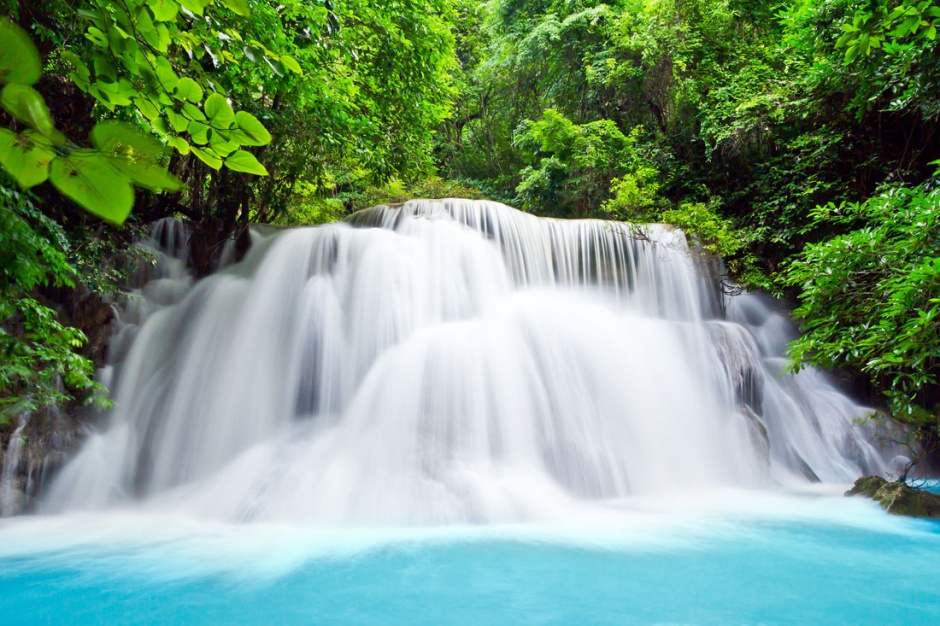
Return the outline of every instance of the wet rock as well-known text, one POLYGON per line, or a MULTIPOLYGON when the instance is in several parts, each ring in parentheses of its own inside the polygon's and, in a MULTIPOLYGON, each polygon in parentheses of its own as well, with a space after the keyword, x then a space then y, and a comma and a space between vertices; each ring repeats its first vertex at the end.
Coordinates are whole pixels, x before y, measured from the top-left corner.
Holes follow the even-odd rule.
POLYGON ((890 513, 917 517, 940 518, 940 495, 921 490, 900 482, 890 482, 878 476, 859 477, 852 489, 846 492, 845 496, 863 495, 871 498, 880 504, 890 513))

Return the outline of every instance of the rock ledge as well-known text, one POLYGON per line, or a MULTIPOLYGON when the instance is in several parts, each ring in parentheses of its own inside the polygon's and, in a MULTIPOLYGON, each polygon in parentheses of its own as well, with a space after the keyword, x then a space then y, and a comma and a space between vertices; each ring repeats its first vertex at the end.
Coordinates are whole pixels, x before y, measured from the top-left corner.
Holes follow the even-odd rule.
POLYGON ((890 482, 879 476, 860 477, 851 489, 845 493, 846 496, 863 495, 871 498, 883 506, 891 514, 931 518, 940 518, 940 495, 921 490, 899 482, 890 482))

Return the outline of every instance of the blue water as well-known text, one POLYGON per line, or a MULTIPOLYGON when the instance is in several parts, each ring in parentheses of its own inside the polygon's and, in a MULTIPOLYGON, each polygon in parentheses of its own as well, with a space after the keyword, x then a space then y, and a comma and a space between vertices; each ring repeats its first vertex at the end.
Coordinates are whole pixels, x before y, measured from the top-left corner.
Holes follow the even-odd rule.
POLYGON ((655 515, 642 516, 642 523, 607 524, 601 529, 478 528, 382 534, 368 530, 333 533, 290 527, 185 526, 168 532, 165 521, 133 517, 116 522, 106 517, 69 520, 23 520, 0 527, 0 624, 538 624, 940 624, 940 522, 895 519, 866 506, 841 507, 838 515, 829 515, 821 504, 809 515, 708 516, 659 522, 655 515))

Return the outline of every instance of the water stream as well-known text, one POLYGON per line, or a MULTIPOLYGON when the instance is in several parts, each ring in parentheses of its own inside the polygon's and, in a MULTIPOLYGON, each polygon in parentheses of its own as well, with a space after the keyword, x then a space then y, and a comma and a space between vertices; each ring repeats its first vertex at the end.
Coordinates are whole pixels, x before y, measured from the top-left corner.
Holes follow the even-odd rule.
MULTIPOLYGON (((888 520, 874 505, 843 499, 841 493, 858 475, 890 473, 906 460, 880 445, 865 409, 843 394, 819 371, 787 372, 785 348, 796 332, 774 302, 757 294, 726 295, 716 286, 714 263, 689 250, 684 234, 668 227, 539 219, 496 203, 448 199, 369 209, 346 223, 256 235, 246 259, 194 284, 185 269, 185 234, 177 222, 163 222, 154 236, 157 263, 140 297, 122 312, 108 372, 115 406, 46 492, 38 517, 0 527, 18 547, 0 551, 11 590, 45 583, 67 605, 69 572, 83 573, 75 592, 111 598, 89 616, 124 616, 170 580, 177 590, 150 622, 184 622, 196 606, 215 621, 280 619, 412 623, 416 614, 435 622, 527 621, 568 624, 580 614, 595 622, 873 621, 872 605, 916 583, 901 575, 884 594, 859 594, 842 584, 821 592, 818 579, 842 576, 850 565, 865 576, 904 571, 907 554, 928 578, 940 572, 929 554, 940 546, 935 525, 888 520), (803 606, 767 595, 777 583, 795 594, 823 594, 803 606), (669 584, 700 594, 670 601, 669 584), (767 578, 747 599, 739 594, 757 575, 767 578), (362 604, 362 592, 386 600, 362 604), (464 598, 466 612, 446 608, 464 598)), ((937 616, 937 595, 929 593, 908 606, 908 617, 937 616)), ((28 596, 11 600, 10 609, 41 616, 28 596)))

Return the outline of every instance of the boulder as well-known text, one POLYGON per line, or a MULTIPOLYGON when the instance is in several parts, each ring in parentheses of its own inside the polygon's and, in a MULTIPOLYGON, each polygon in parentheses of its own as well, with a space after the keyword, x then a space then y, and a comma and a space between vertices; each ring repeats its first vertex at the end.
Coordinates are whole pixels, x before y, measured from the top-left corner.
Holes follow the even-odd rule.
POLYGON ((940 518, 940 495, 912 487, 904 482, 890 482, 879 476, 860 477, 851 489, 846 492, 846 496, 864 495, 871 498, 883 506, 891 514, 931 518, 940 518))

